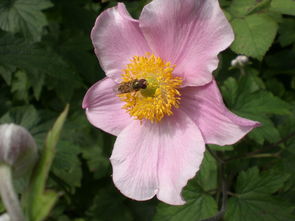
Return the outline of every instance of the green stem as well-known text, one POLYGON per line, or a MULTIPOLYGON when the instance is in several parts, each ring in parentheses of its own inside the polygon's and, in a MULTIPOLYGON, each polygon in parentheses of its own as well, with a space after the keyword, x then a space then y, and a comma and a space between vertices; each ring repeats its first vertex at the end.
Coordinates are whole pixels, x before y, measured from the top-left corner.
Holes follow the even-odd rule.
POLYGON ((269 153, 260 153, 262 154, 257 154, 249 156, 244 157, 247 158, 269 158, 273 157, 275 158, 279 158, 279 153, 273 153, 275 154, 269 153))
POLYGON ((286 142, 290 139, 294 137, 295 137, 295 132, 293 132, 288 135, 275 143, 271 144, 260 149, 256 150, 252 152, 250 152, 244 155, 231 157, 227 159, 224 159, 225 162, 229 162, 229 161, 242 159, 246 158, 250 158, 254 156, 256 156, 256 157, 260 155, 261 158, 261 156, 266 157, 279 157, 280 153, 281 153, 280 151, 276 153, 272 154, 272 156, 266 155, 261 155, 260 153, 265 151, 272 150, 279 145, 286 142))
POLYGON ((0 178, 1 176, 0 183, 0 192, 3 203, 9 215, 11 221, 25 221, 25 217, 24 216, 16 193, 13 186, 12 179, 11 167, 7 165, 1 163, 0 168, 0 178))
POLYGON ((245 71, 244 67, 239 67, 239 69, 242 77, 243 76, 246 74, 245 71))
MULTIPOLYGON (((227 204, 228 192, 228 187, 225 175, 225 164, 224 160, 220 157, 213 151, 207 146, 206 147, 207 151, 216 159, 218 165, 219 175, 221 190, 217 191, 217 196, 219 197, 218 195, 222 194, 221 204, 221 208, 220 209, 215 216, 206 219, 200 220, 203 221, 217 221, 221 219, 224 215, 226 208, 227 204)), ((220 199, 217 199, 218 202, 220 199)))

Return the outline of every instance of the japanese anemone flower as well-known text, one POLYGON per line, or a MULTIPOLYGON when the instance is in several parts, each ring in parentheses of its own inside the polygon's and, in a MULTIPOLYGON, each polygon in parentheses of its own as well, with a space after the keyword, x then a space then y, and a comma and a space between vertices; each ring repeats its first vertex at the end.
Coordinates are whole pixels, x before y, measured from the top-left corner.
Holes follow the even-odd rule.
POLYGON ((195 176, 202 161, 206 144, 229 145, 237 142, 259 123, 242 118, 230 112, 224 105, 220 92, 212 75, 212 71, 216 69, 218 64, 217 54, 227 48, 234 39, 233 32, 221 9, 217 0, 155 0, 145 6, 138 20, 132 18, 127 11, 124 4, 120 3, 115 7, 106 10, 100 14, 90 35, 101 66, 106 73, 106 77, 92 86, 85 95, 83 103, 88 120, 95 126, 117 137, 110 160, 113 168, 113 180, 117 188, 127 197, 137 200, 147 200, 157 195, 158 199, 169 204, 180 205, 186 203, 181 196, 181 192, 188 180, 195 176), (139 80, 145 81, 146 85, 136 88, 139 80), (119 93, 115 89, 121 87, 119 93))

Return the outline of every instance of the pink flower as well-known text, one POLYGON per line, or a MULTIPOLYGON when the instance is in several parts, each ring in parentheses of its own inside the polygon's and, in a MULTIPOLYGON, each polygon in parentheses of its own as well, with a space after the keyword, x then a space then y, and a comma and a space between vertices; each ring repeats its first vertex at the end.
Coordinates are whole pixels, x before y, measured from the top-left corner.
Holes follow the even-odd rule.
POLYGON ((215 81, 212 76, 212 71, 216 69, 218 64, 217 54, 228 47, 234 39, 233 32, 220 7, 217 0, 155 0, 145 6, 138 20, 131 18, 126 9, 124 4, 120 3, 115 7, 104 11, 97 19, 91 35, 97 57, 107 76, 90 88, 85 96, 83 103, 89 121, 95 126, 107 132, 117 136, 112 155, 110 159, 113 167, 113 180, 117 188, 126 196, 136 200, 147 200, 157 195, 158 199, 170 204, 179 205, 185 203, 181 196, 181 192, 188 180, 195 176, 202 161, 206 143, 210 144, 225 145, 234 144, 260 123, 239 117, 232 113, 225 107, 215 81), (113 89, 120 87, 119 93, 113 89), (147 81, 146 86, 140 84, 147 81))

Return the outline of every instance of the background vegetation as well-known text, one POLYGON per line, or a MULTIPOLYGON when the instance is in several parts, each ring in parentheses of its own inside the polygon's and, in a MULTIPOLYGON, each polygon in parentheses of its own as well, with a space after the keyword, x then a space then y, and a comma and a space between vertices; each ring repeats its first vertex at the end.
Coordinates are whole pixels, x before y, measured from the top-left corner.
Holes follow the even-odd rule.
MULTIPOLYGON (((121 195, 112 182, 109 158, 115 138, 95 128, 89 124, 81 107, 81 103, 86 90, 94 83, 105 76, 99 66, 90 41, 90 31, 98 14, 105 9, 115 5, 117 1, 63 0, 0 0, 0 123, 14 122, 23 125, 32 133, 41 150, 47 132, 66 104, 70 103, 70 111, 62 132, 46 187, 61 194, 47 220, 51 221, 112 221, 147 220, 196 221, 218 215, 212 220, 239 221, 294 221, 295 195, 295 35, 295 0, 220 0, 221 5, 232 25, 236 38, 231 47, 220 55, 220 65, 215 74, 226 104, 231 110, 239 115, 261 122, 263 126, 254 130, 244 139, 235 145, 222 147, 209 145, 201 169, 196 176, 183 191, 187 204, 183 206, 169 206, 154 199, 146 202, 138 202, 130 200, 121 195), (250 62, 244 69, 230 68, 230 62, 239 54, 250 56, 250 62)), ((142 8, 148 0, 124 1, 133 16, 138 17, 142 8)), ((26 184, 19 184, 21 190, 26 184)))

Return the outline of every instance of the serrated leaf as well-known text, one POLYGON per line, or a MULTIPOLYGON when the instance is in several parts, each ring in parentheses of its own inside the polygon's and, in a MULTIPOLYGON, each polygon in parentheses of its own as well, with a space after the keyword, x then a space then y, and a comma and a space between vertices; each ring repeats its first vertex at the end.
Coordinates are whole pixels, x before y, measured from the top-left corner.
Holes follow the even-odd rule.
POLYGON ((253 167, 245 171, 243 171, 239 174, 236 185, 236 191, 239 195, 240 194, 251 192, 267 193, 270 194, 275 192, 282 188, 284 184, 289 177, 289 176, 272 171, 268 171, 263 173, 260 173, 258 168, 257 167, 253 167))
POLYGON ((233 78, 228 78, 224 83, 222 87, 222 91, 225 99, 231 108, 239 112, 258 114, 282 114, 280 115, 290 114, 290 105, 286 102, 275 96, 269 92, 261 89, 261 88, 257 83, 251 74, 246 74, 248 75, 242 77, 239 82, 233 78))
POLYGON ((41 11, 52 6, 51 2, 47 0, 14 0, 16 1, 8 0, 2 0, 0 3, 0 28, 3 30, 14 33, 20 32, 28 39, 35 41, 39 41, 41 40, 43 28, 47 25, 47 20, 45 14, 41 11))
POLYGON ((57 54, 53 51, 49 49, 43 48, 36 44, 32 44, 24 41, 22 39, 16 38, 8 34, 0 36, 0 65, 8 65, 22 69, 27 71, 27 74, 34 73, 45 73, 53 77, 66 80, 71 80, 71 84, 76 82, 80 79, 76 74, 66 62, 57 54))
POLYGON ((254 113, 250 114, 248 113, 244 113, 236 112, 238 115, 243 117, 257 121, 261 123, 261 127, 256 128, 249 134, 249 138, 253 139, 254 140, 261 145, 263 145, 263 144, 266 139, 269 143, 273 143, 276 142, 281 138, 278 130, 271 120, 267 117, 266 116, 258 115, 254 113))
POLYGON ((208 191, 213 190, 217 188, 217 165, 216 160, 212 157, 210 153, 206 151, 204 155, 200 169, 197 174, 197 179, 199 184, 202 188, 203 190, 208 191))
POLYGON ((261 89, 262 87, 261 85, 253 74, 249 72, 254 72, 255 74, 255 71, 250 69, 250 70, 246 69, 246 75, 240 77, 239 81, 232 77, 227 78, 224 82, 221 88, 223 96, 227 104, 230 108, 233 108, 237 103, 240 98, 240 97, 244 97, 261 89))
POLYGON ((271 7, 272 10, 283 14, 294 15, 295 15, 295 1, 293 0, 272 0, 271 7))
POLYGON ((239 54, 243 54, 261 60, 269 48, 272 44, 277 32, 278 27, 275 21, 270 17, 266 15, 262 14, 255 14, 240 18, 232 19, 231 23, 235 34, 235 39, 232 45, 231 44, 231 49, 235 52, 239 54))
POLYGON ((162 203, 158 205, 156 214, 153 221, 197 221, 213 216, 217 213, 217 204, 213 197, 206 193, 202 191, 196 179, 189 181, 189 184, 185 187, 183 191, 183 195, 186 201, 187 201, 185 205, 181 206, 172 206, 162 203))
POLYGON ((38 113, 37 112, 35 108, 31 105, 26 105, 28 106, 24 106, 16 107, 12 109, 7 113, 0 118, 0 123, 14 123, 22 126, 29 130, 30 130, 35 126, 39 119, 38 113))
POLYGON ((82 175, 81 164, 78 156, 80 152, 79 146, 78 146, 66 141, 62 141, 57 145, 56 154, 53 162, 52 169, 53 173, 69 186, 72 193, 74 192, 75 188, 80 186, 82 175))
POLYGON ((294 216, 292 214, 294 207, 287 202, 283 202, 272 196, 271 194, 277 191, 282 188, 284 184, 289 177, 283 174, 272 171, 268 171, 261 174, 256 166, 246 171, 241 172, 237 178, 236 187, 236 194, 229 199, 227 208, 225 216, 225 221, 266 221, 264 220, 273 221, 289 221, 294 220, 294 216))
POLYGON ((14 78, 12 83, 11 92, 14 93, 15 96, 17 100, 22 100, 28 103, 29 99, 29 97, 28 90, 30 86, 28 80, 27 75, 24 71, 20 71, 20 70, 15 73, 14 78))
POLYGON ((86 159, 87 163, 88 166, 90 170, 94 175, 95 178, 97 179, 101 178, 106 175, 110 166, 110 164, 108 159, 105 155, 104 157, 102 149, 100 146, 94 146, 87 148, 83 148, 83 157, 86 159))
POLYGON ((235 78, 229 77, 223 84, 221 88, 223 97, 226 102, 227 106, 231 108, 233 107, 236 101, 236 99, 238 95, 237 90, 238 92, 238 84, 235 78))
POLYGON ((290 109, 290 105, 284 101, 277 97, 266 91, 260 91, 253 93, 243 97, 236 103, 235 109, 236 109, 245 113, 267 114, 279 114, 283 115, 288 114, 286 115, 291 114, 290 109))
POLYGON ((292 214, 294 208, 287 203, 281 200, 276 199, 264 194, 254 193, 248 193, 241 196, 237 197, 230 198, 228 202, 228 206, 227 210, 225 214, 225 221, 268 221, 293 221, 295 218, 292 214))
POLYGON ((261 86, 256 82, 255 78, 252 74, 248 73, 246 75, 241 77, 239 82, 233 78, 229 78, 225 81, 223 86, 221 88, 226 102, 230 109, 238 115, 250 119, 255 120, 261 123, 261 127, 254 129, 248 136, 253 139, 260 144, 263 144, 265 139, 270 142, 277 142, 280 138, 280 134, 275 126, 269 118, 272 114, 285 115, 290 115, 290 105, 284 101, 265 90, 261 90, 261 86))
POLYGON ((88 52, 93 50, 92 49, 92 45, 91 40, 88 35, 89 34, 85 35, 77 34, 75 36, 71 35, 63 41, 63 43, 59 49, 63 56, 67 58, 76 69, 78 72, 83 74, 83 78, 86 78, 88 82, 93 82, 97 81, 98 77, 103 79, 104 75, 105 74, 101 71, 98 72, 99 68, 98 64, 97 59, 94 55, 88 52), (76 52, 79 51, 79 53, 76 52), (100 76, 97 75, 99 74, 100 76))

